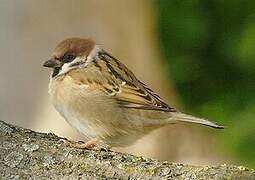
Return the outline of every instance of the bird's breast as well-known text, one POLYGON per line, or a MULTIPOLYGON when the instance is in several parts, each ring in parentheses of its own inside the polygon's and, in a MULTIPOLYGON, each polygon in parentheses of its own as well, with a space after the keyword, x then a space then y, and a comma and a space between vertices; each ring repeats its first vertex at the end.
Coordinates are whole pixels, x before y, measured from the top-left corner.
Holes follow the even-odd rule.
POLYGON ((65 119, 72 127, 76 129, 82 134, 88 138, 90 139, 95 137, 96 135, 94 131, 92 126, 93 122, 90 122, 91 118, 87 117, 88 113, 86 111, 90 110, 91 103, 89 92, 85 86, 81 87, 78 86, 72 79, 67 76, 60 78, 56 79, 52 79, 49 86, 49 93, 51 97, 52 102, 55 108, 65 119))
POLYGON ((56 79, 52 80, 50 84, 49 91, 53 103, 58 112, 64 117, 69 124, 75 128, 81 133, 89 138, 92 138, 100 136, 103 137, 110 136, 114 136, 117 132, 123 125, 123 121, 125 118, 118 108, 113 100, 98 90, 92 90, 86 85, 78 84, 70 77, 67 76, 61 79, 56 79))

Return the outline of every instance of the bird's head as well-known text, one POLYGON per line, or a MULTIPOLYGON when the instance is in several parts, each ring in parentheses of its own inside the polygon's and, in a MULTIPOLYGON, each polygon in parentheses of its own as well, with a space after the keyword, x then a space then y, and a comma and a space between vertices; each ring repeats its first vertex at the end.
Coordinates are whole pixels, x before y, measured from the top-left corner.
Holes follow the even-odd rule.
POLYGON ((53 68, 53 72, 52 77, 56 77, 55 76, 64 74, 71 70, 81 66, 81 65, 85 64, 88 60, 88 56, 91 55, 96 46, 94 41, 90 39, 74 38, 69 38, 59 43, 54 50, 49 61, 48 59, 43 65, 45 67, 53 68))

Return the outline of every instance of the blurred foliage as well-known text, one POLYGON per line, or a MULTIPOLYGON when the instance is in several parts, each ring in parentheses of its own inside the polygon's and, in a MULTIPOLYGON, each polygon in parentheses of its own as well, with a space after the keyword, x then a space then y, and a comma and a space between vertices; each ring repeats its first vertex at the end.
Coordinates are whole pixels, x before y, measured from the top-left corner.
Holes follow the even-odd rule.
POLYGON ((158 21, 158 28, 159 40, 162 52, 166 59, 169 72, 169 77, 174 83, 181 97, 187 112, 191 110, 195 114, 214 119, 228 127, 222 134, 226 152, 231 152, 231 157, 240 161, 244 164, 255 167, 255 1, 249 0, 186 0, 182 1, 176 0, 157 0, 153 1, 156 10, 158 21))

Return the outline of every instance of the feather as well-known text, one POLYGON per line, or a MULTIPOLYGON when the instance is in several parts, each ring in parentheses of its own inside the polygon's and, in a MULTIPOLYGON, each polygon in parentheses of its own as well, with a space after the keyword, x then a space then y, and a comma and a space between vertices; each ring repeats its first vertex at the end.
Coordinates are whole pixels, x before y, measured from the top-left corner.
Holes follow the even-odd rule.
MULTIPOLYGON (((164 103, 162 99, 157 95, 143 83, 139 81, 131 71, 123 64, 115 58, 110 55, 104 51, 99 54, 99 58, 97 61, 102 63, 103 62, 111 75, 112 82, 118 83, 113 86, 118 87, 118 92, 114 93, 114 97, 120 107, 131 108, 135 108, 147 110, 157 110, 162 111, 175 112, 176 110, 164 103)), ((113 92, 115 90, 112 88, 113 92)))
POLYGON ((218 129, 224 129, 224 126, 218 125, 217 123, 209 121, 209 120, 201 118, 199 118, 186 114, 179 112, 174 112, 176 113, 171 113, 171 118, 168 119, 170 120, 179 121, 192 123, 199 124, 207 126, 218 129))

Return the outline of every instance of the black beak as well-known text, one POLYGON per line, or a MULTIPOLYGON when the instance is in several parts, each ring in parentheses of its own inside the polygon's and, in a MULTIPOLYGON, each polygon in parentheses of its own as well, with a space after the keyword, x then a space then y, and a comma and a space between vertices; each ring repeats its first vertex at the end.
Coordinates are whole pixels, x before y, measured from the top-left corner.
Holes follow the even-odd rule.
POLYGON ((52 68, 61 67, 61 63, 57 60, 53 60, 51 59, 49 60, 45 62, 44 62, 43 66, 46 67, 52 68))

